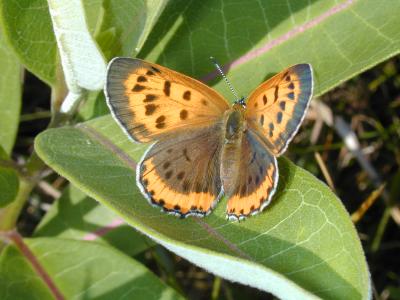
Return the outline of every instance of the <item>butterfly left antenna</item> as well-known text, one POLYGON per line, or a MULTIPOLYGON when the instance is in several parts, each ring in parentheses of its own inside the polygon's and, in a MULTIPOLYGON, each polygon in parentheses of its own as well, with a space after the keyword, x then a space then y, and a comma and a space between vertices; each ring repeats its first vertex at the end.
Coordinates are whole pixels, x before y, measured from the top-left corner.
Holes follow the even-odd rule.
POLYGON ((239 99, 238 95, 230 82, 224 73, 222 69, 214 57, 210 57, 210 59, 220 73, 223 78, 227 84, 229 88, 234 95, 236 99, 236 101, 235 102, 240 104, 243 105, 244 105, 244 97, 240 98, 239 99))

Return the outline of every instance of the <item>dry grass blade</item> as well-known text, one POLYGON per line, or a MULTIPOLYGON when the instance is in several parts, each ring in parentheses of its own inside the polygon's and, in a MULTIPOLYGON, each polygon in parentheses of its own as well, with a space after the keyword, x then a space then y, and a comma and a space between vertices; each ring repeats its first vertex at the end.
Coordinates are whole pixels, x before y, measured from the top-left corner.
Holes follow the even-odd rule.
POLYGON ((314 155, 317 162, 324 176, 327 183, 332 190, 335 190, 335 187, 331 176, 326 165, 321 156, 318 152, 315 152, 314 155))
POLYGON ((367 211, 370 208, 383 192, 385 188, 385 184, 382 184, 379 188, 373 191, 368 197, 360 206, 351 216, 353 223, 356 223, 361 220, 361 219, 367 211))

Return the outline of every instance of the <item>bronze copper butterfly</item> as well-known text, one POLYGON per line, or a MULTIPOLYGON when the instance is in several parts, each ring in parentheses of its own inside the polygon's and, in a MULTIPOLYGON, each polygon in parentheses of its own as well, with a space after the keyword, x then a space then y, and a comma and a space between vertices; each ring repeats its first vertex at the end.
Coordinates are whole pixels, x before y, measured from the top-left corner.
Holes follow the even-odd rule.
POLYGON ((159 65, 138 59, 124 58, 115 58, 109 63, 105 91, 108 105, 114 117, 130 138, 139 143, 152 143, 137 166, 137 185, 143 194, 151 204, 162 207, 164 211, 184 217, 191 215, 202 216, 209 214, 224 193, 228 199, 227 214, 229 219, 241 219, 262 211, 269 203, 276 189, 278 178, 277 157, 283 153, 299 128, 309 104, 313 89, 313 78, 311 64, 298 64, 284 70, 263 83, 252 92, 245 104, 244 99, 238 99, 232 106, 217 92, 199 81, 159 65))

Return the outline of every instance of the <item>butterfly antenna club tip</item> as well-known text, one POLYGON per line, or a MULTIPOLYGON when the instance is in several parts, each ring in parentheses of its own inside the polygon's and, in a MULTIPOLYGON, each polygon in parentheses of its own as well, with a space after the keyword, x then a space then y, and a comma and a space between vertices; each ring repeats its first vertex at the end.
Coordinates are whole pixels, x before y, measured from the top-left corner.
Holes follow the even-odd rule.
POLYGON ((241 102, 244 102, 244 98, 242 96, 241 100, 238 96, 238 95, 230 82, 224 73, 221 67, 218 63, 216 59, 212 56, 210 56, 210 59, 217 69, 227 84, 229 88, 235 97, 236 98, 236 102, 241 104, 241 102))

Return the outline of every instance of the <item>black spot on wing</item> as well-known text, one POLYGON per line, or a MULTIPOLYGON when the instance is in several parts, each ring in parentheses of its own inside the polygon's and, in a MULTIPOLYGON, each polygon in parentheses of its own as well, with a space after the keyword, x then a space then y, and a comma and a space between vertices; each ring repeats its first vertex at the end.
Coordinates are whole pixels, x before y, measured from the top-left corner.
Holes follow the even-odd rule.
POLYGON ((187 119, 188 115, 188 111, 184 109, 182 111, 181 109, 180 115, 180 119, 183 120, 187 119))
POLYGON ((263 97, 263 101, 264 105, 266 105, 268 101, 267 97, 264 93, 263 97))
POLYGON ((156 120, 156 128, 161 129, 165 127, 166 126, 165 121, 166 117, 163 115, 159 116, 156 120))
POLYGON ((138 82, 147 82, 147 78, 145 76, 141 75, 142 76, 138 76, 137 81, 138 82))
POLYGON ((182 180, 184 177, 185 173, 186 172, 182 171, 177 174, 177 178, 178 180, 182 180))
POLYGON ((152 115, 156 109, 157 107, 157 106, 153 104, 149 104, 145 106, 145 114, 148 115, 152 115))
POLYGON ((171 96, 170 95, 171 82, 167 80, 167 81, 164 82, 164 90, 163 90, 165 95, 167 96, 171 96))
POLYGON ((146 75, 151 76, 155 75, 154 72, 153 72, 150 70, 149 69, 146 73, 146 75))
POLYGON ((280 110, 277 114, 277 122, 279 125, 282 121, 283 115, 281 111, 280 110))
POLYGON ((132 89, 133 92, 138 92, 144 90, 146 87, 142 85, 138 84, 136 84, 132 89))
POLYGON ((166 179, 170 179, 173 173, 173 171, 171 170, 165 173, 165 177, 166 179))
POLYGON ((274 125, 272 122, 270 123, 269 124, 269 136, 272 137, 273 137, 274 125))
POLYGON ((191 92, 189 91, 185 91, 183 94, 183 99, 189 101, 191 98, 191 92))
POLYGON ((151 66, 151 68, 154 72, 159 73, 161 73, 161 71, 157 68, 153 66, 151 66))
POLYGON ((279 86, 277 86, 275 87, 274 96, 274 102, 276 102, 278 98, 279 94, 279 86))
POLYGON ((145 103, 152 102, 156 100, 157 98, 157 96, 152 94, 147 94, 144 100, 142 101, 145 103))

